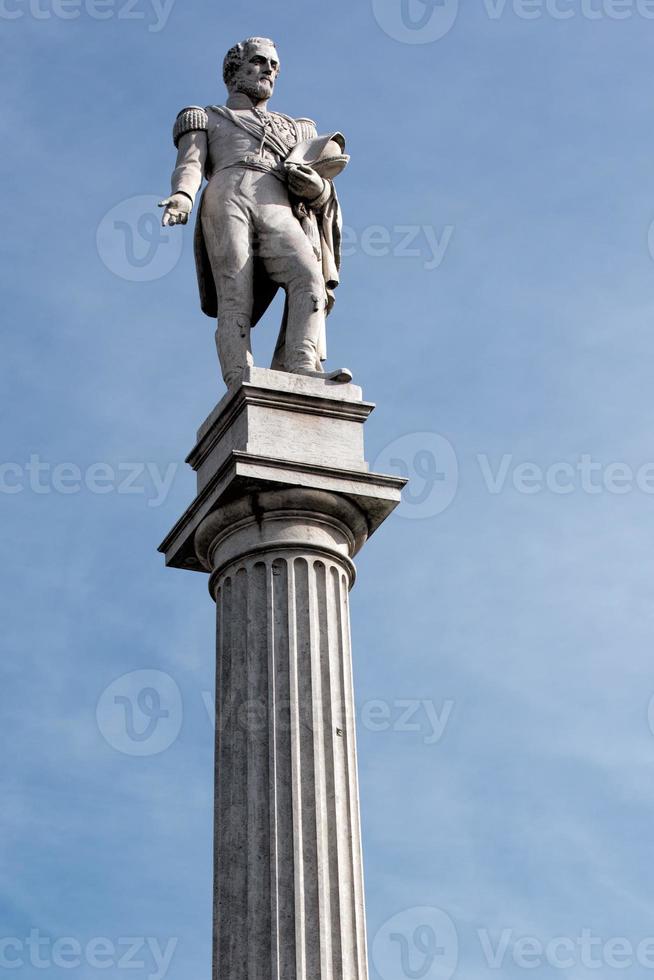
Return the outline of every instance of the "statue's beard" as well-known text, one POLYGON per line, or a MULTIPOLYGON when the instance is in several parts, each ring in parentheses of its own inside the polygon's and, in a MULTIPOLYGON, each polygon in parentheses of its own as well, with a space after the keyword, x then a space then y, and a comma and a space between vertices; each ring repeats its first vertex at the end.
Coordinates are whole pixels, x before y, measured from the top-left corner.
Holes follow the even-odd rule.
POLYGON ((237 91, 241 92, 254 100, 260 101, 271 97, 275 83, 261 80, 259 81, 251 81, 247 79, 240 79, 237 84, 237 91))

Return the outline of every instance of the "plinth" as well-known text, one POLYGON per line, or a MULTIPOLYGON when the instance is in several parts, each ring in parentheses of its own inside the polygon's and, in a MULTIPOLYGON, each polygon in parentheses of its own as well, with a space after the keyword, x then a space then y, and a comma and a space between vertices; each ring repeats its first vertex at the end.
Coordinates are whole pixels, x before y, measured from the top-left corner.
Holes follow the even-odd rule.
POLYGON ((196 445, 187 460, 197 473, 198 495, 160 547, 169 566, 209 573, 209 588, 217 607, 214 881, 214 980, 367 980, 367 960, 348 597, 355 578, 354 555, 397 505, 404 479, 371 473, 364 457, 363 424, 375 406, 362 400, 361 388, 252 367, 239 388, 227 394, 200 428, 196 445))

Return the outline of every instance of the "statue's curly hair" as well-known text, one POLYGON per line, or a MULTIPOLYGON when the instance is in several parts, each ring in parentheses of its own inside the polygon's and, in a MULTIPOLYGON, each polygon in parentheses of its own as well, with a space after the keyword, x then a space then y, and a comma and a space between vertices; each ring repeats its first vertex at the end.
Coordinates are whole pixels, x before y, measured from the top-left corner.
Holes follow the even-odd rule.
POLYGON ((250 37, 230 48, 225 57, 223 65, 223 77, 225 84, 229 87, 233 79, 242 65, 247 53, 249 47, 254 44, 264 44, 276 47, 275 42, 268 38, 258 37, 250 37))

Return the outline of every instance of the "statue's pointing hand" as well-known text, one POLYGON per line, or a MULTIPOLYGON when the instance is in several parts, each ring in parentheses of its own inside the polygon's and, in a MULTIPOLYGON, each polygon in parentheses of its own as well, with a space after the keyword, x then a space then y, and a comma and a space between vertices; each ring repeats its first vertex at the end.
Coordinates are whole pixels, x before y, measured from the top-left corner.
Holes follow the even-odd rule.
POLYGON ((186 224, 192 209, 192 203, 189 197, 183 193, 175 193, 171 197, 167 198, 160 202, 158 206, 165 208, 162 219, 162 226, 181 224, 186 224))
POLYGON ((289 190, 298 197, 308 202, 315 200, 323 193, 325 187, 325 183, 322 177, 311 167, 301 164, 286 163, 285 168, 287 173, 289 190))

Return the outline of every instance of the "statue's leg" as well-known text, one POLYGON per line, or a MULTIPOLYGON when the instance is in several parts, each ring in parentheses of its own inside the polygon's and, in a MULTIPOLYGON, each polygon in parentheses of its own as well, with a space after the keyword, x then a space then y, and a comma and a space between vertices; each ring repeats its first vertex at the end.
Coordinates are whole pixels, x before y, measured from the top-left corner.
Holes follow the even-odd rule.
POLYGON ((218 355, 224 382, 228 388, 240 384, 246 368, 254 364, 250 343, 251 323, 251 318, 241 313, 229 311, 222 311, 219 306, 218 324, 215 336, 218 355))
POLYGON ((297 252, 283 254, 266 259, 266 267, 272 279, 284 287, 287 295, 288 307, 284 361, 288 371, 293 372, 304 369, 321 371, 321 365, 318 351, 320 338, 324 327, 326 304, 326 293, 321 269, 302 229, 298 224, 297 234, 286 240, 286 244, 297 248, 297 252), (303 247, 306 242, 308 252, 303 247))
POLYGON ((217 176, 210 184, 205 197, 202 216, 204 236, 216 286, 218 313, 218 323, 216 333, 216 345, 223 378, 228 388, 240 383, 246 368, 253 365, 250 337, 253 302, 253 260, 251 238, 251 227, 248 203, 241 192, 238 172, 217 176))
POLYGON ((321 371, 319 347, 325 321, 327 297, 321 266, 308 239, 293 212, 284 185, 273 177, 266 175, 259 183, 257 207, 253 208, 258 240, 258 252, 271 279, 285 289, 287 296, 287 315, 284 363, 287 372, 321 371))
POLYGON ((284 309, 283 317, 271 363, 271 370, 286 371, 286 333, 288 314, 288 302, 286 302, 284 309))

